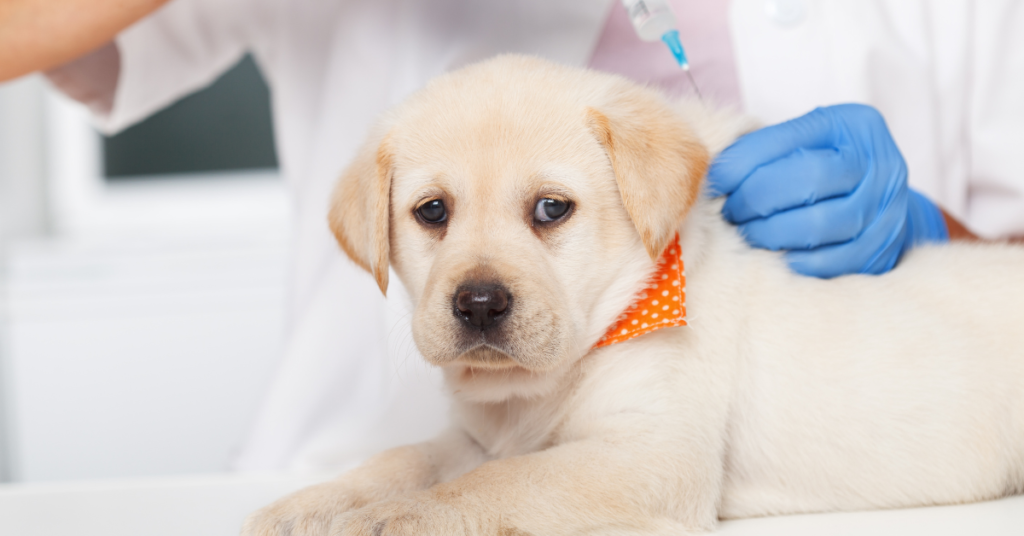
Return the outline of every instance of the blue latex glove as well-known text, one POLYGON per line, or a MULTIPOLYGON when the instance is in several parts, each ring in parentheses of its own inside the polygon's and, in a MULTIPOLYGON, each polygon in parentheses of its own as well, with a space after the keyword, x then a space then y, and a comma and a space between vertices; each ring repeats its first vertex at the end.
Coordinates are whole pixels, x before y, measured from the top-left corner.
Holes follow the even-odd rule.
POLYGON ((721 153, 711 167, 708 177, 712 194, 728 194, 722 213, 727 220, 739 226, 741 232, 752 246, 773 250, 785 250, 791 268, 803 274, 826 278, 852 273, 880 274, 891 270, 903 253, 917 243, 948 241, 948 232, 940 210, 925 197, 907 188, 907 167, 878 110, 865 105, 847 104, 816 109, 805 116, 747 134, 721 153))

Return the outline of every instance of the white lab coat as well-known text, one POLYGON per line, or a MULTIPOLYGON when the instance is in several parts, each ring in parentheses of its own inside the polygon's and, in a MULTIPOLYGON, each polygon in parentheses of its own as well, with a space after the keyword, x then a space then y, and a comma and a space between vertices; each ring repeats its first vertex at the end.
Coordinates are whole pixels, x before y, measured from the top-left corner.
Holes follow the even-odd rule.
MULTIPOLYGON (((394 284, 387 305, 371 279, 343 257, 324 224, 329 190, 376 116, 440 73, 503 52, 531 53, 572 65, 586 65, 612 0, 376 0, 372 2, 317 0, 176 0, 118 36, 123 66, 112 111, 97 121, 109 132, 124 127, 211 81, 250 49, 270 82, 279 161, 293 193, 296 212, 288 345, 278 375, 236 465, 243 469, 316 468, 345 465, 369 453, 394 444, 427 438, 444 425, 445 405, 438 374, 423 367, 409 335, 402 292, 394 284)), ((745 108, 768 124, 800 115, 816 106, 853 101, 870 103, 882 110, 909 164, 912 184, 984 236, 1024 234, 1024 106, 1024 9, 1015 1, 839 0, 733 0, 730 17, 745 108)))

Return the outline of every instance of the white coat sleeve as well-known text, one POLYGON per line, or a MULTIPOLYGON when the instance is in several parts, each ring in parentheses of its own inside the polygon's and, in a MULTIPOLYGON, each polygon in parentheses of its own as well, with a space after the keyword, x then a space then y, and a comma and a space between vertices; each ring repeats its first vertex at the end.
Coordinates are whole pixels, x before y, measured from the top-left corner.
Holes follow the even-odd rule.
POLYGON ((1016 0, 986 0, 974 2, 972 68, 970 73, 968 134, 969 138, 968 192, 966 197, 965 220, 972 231, 986 238, 1024 237, 1024 105, 1024 3, 1016 0))
POLYGON ((115 132, 133 124, 184 96, 209 84, 239 59, 250 45, 249 36, 253 34, 252 24, 256 2, 241 0, 174 0, 122 32, 115 40, 120 54, 120 70, 112 107, 108 111, 95 114, 96 125, 106 133, 115 132))

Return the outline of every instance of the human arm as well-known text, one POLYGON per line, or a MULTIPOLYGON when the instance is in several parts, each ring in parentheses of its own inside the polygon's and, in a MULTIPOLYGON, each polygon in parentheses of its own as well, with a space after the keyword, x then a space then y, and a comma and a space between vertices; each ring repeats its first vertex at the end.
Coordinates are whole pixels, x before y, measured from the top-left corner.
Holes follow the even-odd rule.
POLYGON ((0 5, 0 83, 36 71, 53 69, 91 52, 107 44, 122 30, 163 5, 168 0, 4 0, 0 5))
MULTIPOLYGON (((130 17, 101 33, 98 47, 90 51, 87 46, 76 45, 84 53, 54 67, 38 60, 28 69, 42 69, 53 84, 69 96, 86 104, 94 113, 95 124, 102 132, 113 133, 141 120, 178 99, 210 83, 237 61, 249 49, 254 49, 253 39, 267 40, 267 35, 274 35, 271 26, 278 18, 267 12, 270 3, 250 0, 162 0, 151 4, 152 13, 143 13, 137 21, 130 17)), ((11 45, 23 46, 21 37, 43 36, 52 38, 75 30, 70 11, 64 5, 77 5, 78 0, 0 0, 0 71, 15 73, 9 60, 11 45), (30 23, 34 15, 45 23, 30 23), (32 30, 33 24, 37 27, 47 26, 46 30, 32 30)), ((127 11, 117 7, 142 0, 96 0, 93 15, 104 9, 122 14, 127 11)), ((38 51, 32 52, 37 58, 45 56, 38 51)))
MULTIPOLYGON (((940 209, 947 228, 950 241, 981 241, 982 239, 968 229, 959 221, 945 211, 940 209)), ((1017 242, 1021 240, 1015 238, 1010 240, 1017 242)))
MULTIPOLYGON (((989 241, 977 235, 971 231, 959 221, 943 210, 942 214, 948 229, 950 241, 985 242, 989 241)), ((1020 245, 1024 245, 1024 235, 1015 235, 1004 239, 1002 241, 1020 245)))

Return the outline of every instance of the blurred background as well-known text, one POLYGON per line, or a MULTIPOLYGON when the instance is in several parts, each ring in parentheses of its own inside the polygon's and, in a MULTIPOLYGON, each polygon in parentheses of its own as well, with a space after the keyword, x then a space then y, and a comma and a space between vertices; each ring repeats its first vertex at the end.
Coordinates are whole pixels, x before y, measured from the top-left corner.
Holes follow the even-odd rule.
POLYGON ((54 91, 37 75, 0 85, 0 481, 23 482, 158 476, 226 471, 254 415, 280 354, 284 324, 289 199, 277 172, 267 86, 248 56, 211 86, 114 137, 102 137, 90 126, 86 110, 54 91))

